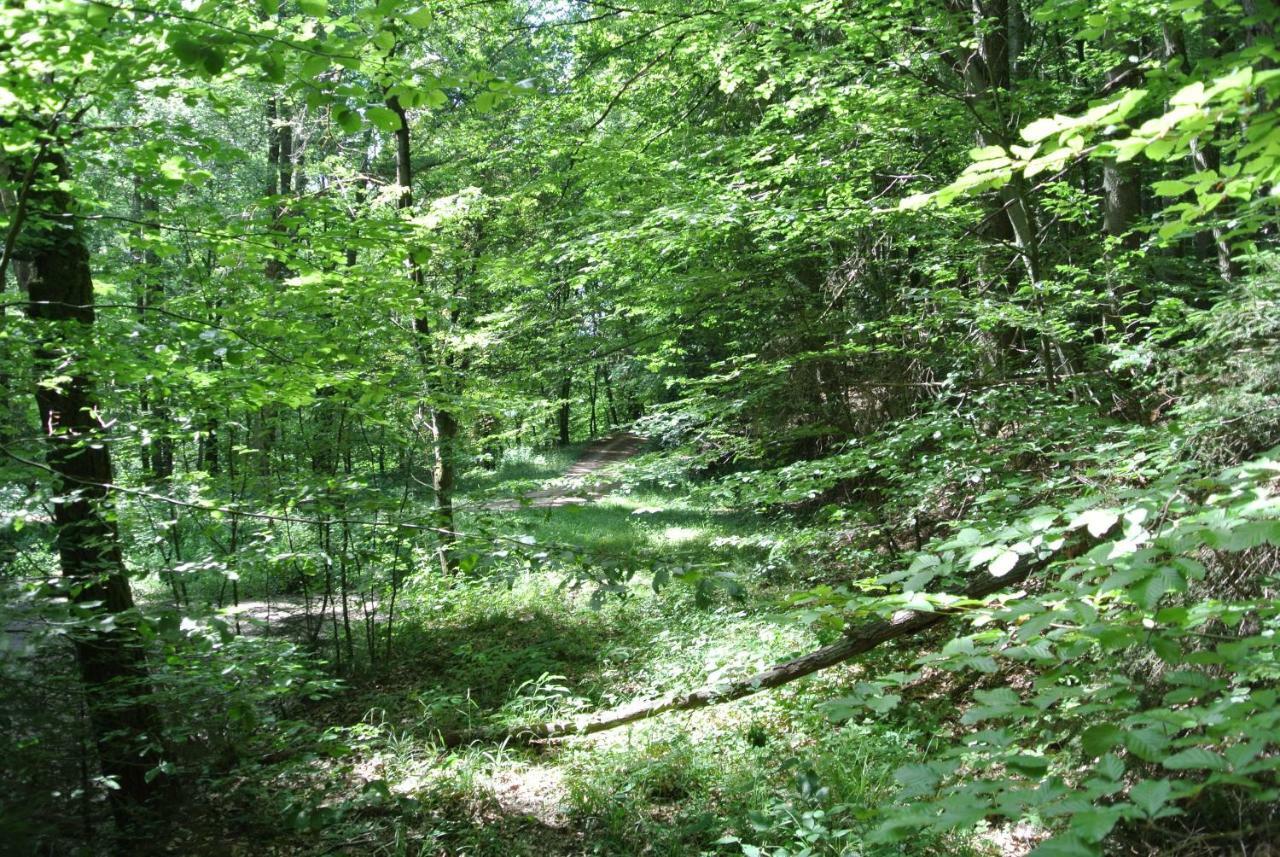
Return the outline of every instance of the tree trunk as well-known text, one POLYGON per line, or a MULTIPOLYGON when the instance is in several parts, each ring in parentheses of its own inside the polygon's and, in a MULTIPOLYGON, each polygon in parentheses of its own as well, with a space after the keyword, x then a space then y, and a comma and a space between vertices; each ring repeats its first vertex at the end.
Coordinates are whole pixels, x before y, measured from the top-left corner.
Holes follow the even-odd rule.
MULTIPOLYGON (((1230 206, 1230 200, 1225 200, 1218 208, 1218 223, 1211 226, 1210 230, 1219 273, 1223 280, 1230 282, 1238 278, 1242 273, 1241 265, 1233 258, 1233 253, 1224 227, 1220 224, 1230 206)), ((1220 167, 1220 153, 1217 147, 1195 139, 1191 145, 1192 159, 1197 170, 1201 172, 1217 172, 1220 167)))
MULTIPOLYGON (((1112 158, 1103 161, 1101 183, 1104 233, 1116 242, 1121 251, 1135 251, 1141 246, 1142 236, 1132 228, 1141 214, 1141 191, 1140 172, 1134 162, 1121 163, 1112 158)), ((1131 313, 1140 313, 1145 305, 1132 282, 1115 282, 1111 264, 1107 265, 1111 311, 1118 316, 1116 328, 1123 331, 1123 317, 1131 313)), ((1128 88, 1126 81, 1133 72, 1133 66, 1127 57, 1107 71, 1104 86, 1104 91, 1113 92, 1128 88)), ((1108 335, 1108 326, 1105 316, 1094 320, 1095 341, 1102 342, 1108 335)), ((1128 45, 1125 54, 1138 51, 1137 45, 1128 45)), ((1113 263, 1117 260, 1109 255, 1108 262, 1113 263)))
MULTIPOLYGON (((11 341, 5 333, 8 311, 6 294, 9 270, 14 267, 10 258, 13 248, 9 246, 0 247, 0 302, 0 444, 6 444, 19 433, 16 429, 18 424, 16 402, 10 368, 13 364, 10 358, 11 341)), ((11 164, 5 160, 0 160, 0 189, 0 207, 10 224, 10 229, 21 228, 20 202, 17 194, 7 189, 8 185, 15 180, 11 164)), ((20 282, 19 291, 24 287, 20 282)))
POLYGON ((607 365, 603 365, 601 369, 606 402, 607 429, 611 429, 619 423, 618 413, 615 406, 611 376, 607 365))
MULTIPOLYGON (((32 319, 51 323, 34 354, 42 374, 61 376, 58 383, 37 387, 36 400, 47 444, 46 463, 55 477, 54 523, 62 574, 72 600, 108 622, 91 622, 75 636, 74 647, 84 686, 103 773, 120 786, 110 792, 117 821, 126 827, 139 807, 154 796, 156 784, 144 776, 153 762, 140 751, 140 741, 156 741, 158 719, 148 700, 148 673, 142 644, 130 613, 134 606, 108 495, 112 474, 109 445, 94 441, 102 429, 88 369, 74 355, 75 342, 87 334, 94 322, 93 291, 88 250, 68 193, 54 186, 32 193, 32 223, 27 245, 35 247, 28 313, 32 319)), ((60 182, 70 178, 65 161, 58 152, 46 156, 60 182)))
POLYGON ((589 437, 596 437, 598 433, 597 414, 598 369, 592 373, 589 385, 589 437))
POLYGON ((1120 164, 1111 159, 1104 161, 1102 181, 1104 212, 1104 228, 1107 235, 1120 240, 1121 246, 1128 250, 1138 249, 1142 236, 1130 230, 1140 212, 1141 200, 1137 172, 1132 163, 1120 164))
MULTIPOLYGON (((160 389, 144 390, 141 395, 141 407, 151 416, 150 441, 141 448, 144 468, 155 482, 163 482, 172 476, 174 465, 174 444, 166 398, 160 389)), ((154 319, 148 311, 164 302, 164 285, 158 274, 159 260, 151 249, 143 249, 135 255, 134 261, 138 264, 139 288, 137 295, 140 320, 144 326, 150 325, 154 319)), ((148 233, 148 223, 158 218, 159 207, 155 198, 144 195, 135 187, 135 203, 137 219, 144 222, 139 224, 137 236, 140 241, 145 241, 148 233)))
MULTIPOLYGON (((1240 264, 1232 259, 1232 251, 1226 236, 1226 230, 1219 224, 1210 227, 1209 237, 1197 242, 1200 247, 1208 245, 1216 259, 1219 272, 1223 279, 1229 282, 1239 277, 1242 272, 1240 264)), ((1164 56, 1165 61, 1179 61, 1185 73, 1191 70, 1192 64, 1184 32, 1176 24, 1165 24, 1162 29, 1164 56)), ((1191 158, 1197 171, 1217 171, 1220 165, 1220 154, 1216 146, 1197 139, 1191 142, 1191 158)), ((1219 207, 1218 219, 1223 221, 1229 200, 1219 207)))
POLYGON ((571 374, 566 374, 560 384, 557 414, 558 442, 560 446, 567 446, 571 440, 571 374))
POLYGON ((198 467, 213 477, 221 474, 221 465, 218 446, 219 442, 219 420, 215 417, 209 417, 205 422, 204 427, 200 433, 198 456, 198 467))
MULTIPOLYGON (((292 125, 283 119, 278 98, 273 96, 266 104, 268 177, 266 192, 269 197, 275 197, 270 230, 277 249, 268 258, 264 266, 264 276, 269 281, 278 282, 284 280, 289 272, 281 257, 285 228, 284 219, 289 210, 284 200, 292 191, 292 152, 293 136, 292 125)), ((272 453, 276 445, 280 415, 272 403, 260 407, 250 422, 253 426, 253 444, 257 457, 257 468, 265 488, 269 486, 272 473, 272 453)))
POLYGON ((431 424, 435 443, 435 464, 433 470, 433 486, 436 497, 438 525, 441 530, 438 534, 441 544, 440 557, 441 571, 447 574, 454 572, 456 562, 452 550, 455 539, 453 500, 456 482, 456 449, 458 433, 458 425, 450 410, 437 408, 433 412, 431 424))
MULTIPOLYGON (((436 499, 440 565, 443 573, 451 574, 457 565, 452 551, 455 528, 452 497, 456 480, 455 465, 458 424, 451 411, 436 406, 431 409, 427 420, 433 434, 433 487, 436 499)), ((397 97, 387 99, 387 105, 399 118, 401 124, 395 134, 397 147, 396 158, 397 182, 400 192, 398 207, 402 209, 412 206, 412 183, 411 140, 407 114, 397 97)), ((420 364, 425 373, 432 373, 436 366, 429 318, 423 313, 414 319, 415 340, 420 364)), ((425 278, 420 264, 410 256, 411 278, 419 293, 425 297, 425 278)))
MULTIPOLYGON (((966 59, 962 68, 965 96, 979 118, 978 145, 1008 147, 1012 142, 1017 119, 1011 108, 1012 66, 1009 35, 1010 0, 972 0, 968 10, 972 18, 975 37, 975 49, 966 59)), ((1019 261, 1035 296, 1036 309, 1044 313, 1042 267, 1040 257, 1039 222, 1025 177, 1017 173, 996 192, 1019 261)), ((1056 383, 1055 347, 1043 333, 1040 337, 1039 350, 1047 382, 1052 386, 1056 383)), ((1004 230, 997 225, 1001 217, 995 214, 991 232, 995 235, 1004 230)))

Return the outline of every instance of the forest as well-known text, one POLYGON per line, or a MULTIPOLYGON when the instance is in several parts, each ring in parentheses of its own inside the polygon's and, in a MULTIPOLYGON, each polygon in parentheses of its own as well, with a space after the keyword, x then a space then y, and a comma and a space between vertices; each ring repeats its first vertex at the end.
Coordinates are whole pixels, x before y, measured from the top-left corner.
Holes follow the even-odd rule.
POLYGON ((1263 0, 5 0, 0 7, 0 854, 42 855, 645 855, 1042 857, 1280 855, 1280 2, 1263 0))

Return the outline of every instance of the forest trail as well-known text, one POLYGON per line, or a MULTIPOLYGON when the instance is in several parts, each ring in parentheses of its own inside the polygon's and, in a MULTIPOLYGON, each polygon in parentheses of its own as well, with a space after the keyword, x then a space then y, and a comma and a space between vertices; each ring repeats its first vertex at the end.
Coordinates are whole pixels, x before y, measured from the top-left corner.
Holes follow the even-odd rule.
POLYGON ((524 508, 553 508, 562 506, 588 503, 607 494, 615 486, 598 483, 586 486, 586 478, 607 467, 626 460, 639 453, 647 441, 646 437, 624 430, 588 444, 575 464, 563 475, 541 489, 525 494, 520 498, 508 498, 486 504, 485 509, 492 511, 509 511, 524 508))

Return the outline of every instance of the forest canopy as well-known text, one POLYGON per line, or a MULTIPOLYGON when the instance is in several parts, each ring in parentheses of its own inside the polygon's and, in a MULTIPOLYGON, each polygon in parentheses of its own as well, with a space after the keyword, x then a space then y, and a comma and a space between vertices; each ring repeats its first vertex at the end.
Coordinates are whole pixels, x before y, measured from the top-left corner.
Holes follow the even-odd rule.
POLYGON ((1280 837, 1280 338, 1280 6, 1271 0, 153 0, 18 0, 0 5, 0 764, 0 850, 16 854, 330 854, 1269 855, 1280 837))

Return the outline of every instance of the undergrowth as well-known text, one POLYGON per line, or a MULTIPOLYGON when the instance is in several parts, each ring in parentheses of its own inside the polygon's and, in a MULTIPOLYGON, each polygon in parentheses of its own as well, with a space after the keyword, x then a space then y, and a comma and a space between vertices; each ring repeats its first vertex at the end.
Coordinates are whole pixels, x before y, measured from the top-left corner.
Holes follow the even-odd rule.
MULTIPOLYGON (((483 723, 512 726, 594 710, 752 673, 813 646, 813 634, 784 603, 795 568, 785 548, 795 537, 783 524, 695 502, 681 487, 627 487, 593 505, 512 510, 505 524, 537 547, 556 548, 531 564, 529 553, 511 554, 507 564, 452 582, 424 572, 407 582, 393 660, 374 676, 357 681, 251 739, 234 768, 204 780, 207 817, 170 839, 194 848, 212 831, 237 828, 239 847, 291 853, 465 854, 800 854, 901 853, 896 850, 864 850, 863 838, 894 791, 893 770, 929 751, 930 725, 897 717, 832 721, 820 700, 853 688, 865 667, 835 669, 777 692, 691 715, 669 715, 622 731, 532 748, 477 744, 448 751, 440 736, 483 723), (574 564, 606 562, 609 556, 626 556, 630 574, 612 578, 605 598, 594 598, 600 582, 575 576, 574 564), (655 569, 666 571, 656 592, 655 569)), ((504 470, 512 479, 488 481, 484 492, 527 489, 527 467, 504 470)), ((922 842, 914 853, 968 853, 968 843, 922 842)))

